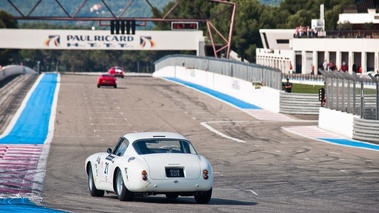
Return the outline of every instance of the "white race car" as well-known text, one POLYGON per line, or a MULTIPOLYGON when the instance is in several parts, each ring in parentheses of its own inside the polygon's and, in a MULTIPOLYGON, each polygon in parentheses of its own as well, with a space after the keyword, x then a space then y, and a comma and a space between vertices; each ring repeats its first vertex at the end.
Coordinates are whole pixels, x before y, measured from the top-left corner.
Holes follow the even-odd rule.
POLYGON ((90 194, 97 197, 104 196, 104 192, 111 193, 115 193, 120 201, 129 201, 133 200, 135 195, 144 196, 151 195, 164 194, 169 199, 175 199, 179 196, 194 196, 197 203, 207 203, 211 200, 213 181, 213 173, 212 168, 208 160, 204 157, 198 154, 188 139, 178 133, 164 132, 142 132, 140 133, 131 133, 121 136, 114 149, 108 148, 106 152, 97 153, 88 157, 85 162, 85 170, 88 175, 88 183, 90 194))

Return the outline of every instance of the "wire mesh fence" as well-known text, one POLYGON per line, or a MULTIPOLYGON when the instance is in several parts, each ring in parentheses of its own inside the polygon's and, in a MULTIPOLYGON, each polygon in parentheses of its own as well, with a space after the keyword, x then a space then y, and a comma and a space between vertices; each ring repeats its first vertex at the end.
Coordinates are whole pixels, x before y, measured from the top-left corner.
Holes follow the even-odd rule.
POLYGON ((321 71, 322 75, 324 76, 326 89, 325 91, 326 107, 332 109, 357 115, 364 119, 375 120, 379 120, 379 95, 378 91, 379 81, 379 74, 365 74, 359 75, 346 73, 338 71, 321 71))

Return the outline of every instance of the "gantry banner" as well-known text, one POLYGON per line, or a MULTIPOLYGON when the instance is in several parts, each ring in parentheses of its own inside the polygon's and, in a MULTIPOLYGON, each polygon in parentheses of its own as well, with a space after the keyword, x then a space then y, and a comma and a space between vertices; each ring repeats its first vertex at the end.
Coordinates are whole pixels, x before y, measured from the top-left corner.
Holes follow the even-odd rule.
POLYGON ((27 29, 0 29, 0 48, 7 49, 29 49, 74 50, 195 50, 199 51, 199 42, 203 42, 204 40, 203 32, 198 30, 190 31, 136 31, 134 35, 118 34, 112 34, 107 30, 49 30, 27 29))

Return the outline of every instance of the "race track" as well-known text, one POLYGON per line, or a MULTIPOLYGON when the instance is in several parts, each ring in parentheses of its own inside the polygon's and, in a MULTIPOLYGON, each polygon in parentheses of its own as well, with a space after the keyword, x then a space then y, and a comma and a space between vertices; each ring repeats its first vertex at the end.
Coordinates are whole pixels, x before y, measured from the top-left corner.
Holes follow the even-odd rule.
POLYGON ((297 135, 284 130, 298 126, 316 126, 318 117, 308 116, 285 116, 278 114, 268 120, 258 119, 252 115, 260 114, 261 111, 247 112, 203 93, 169 81, 148 77, 128 77, 118 80, 118 88, 108 87, 96 88, 96 76, 61 75, 59 93, 56 111, 55 128, 47 163, 42 195, 42 205, 50 208, 71 212, 299 212, 376 212, 379 207, 379 156, 377 151, 353 148, 330 144, 297 135), (212 164, 215 175, 212 199, 209 204, 200 205, 196 203, 193 197, 180 197, 172 202, 161 195, 139 198, 132 202, 121 202, 111 193, 102 198, 90 197, 87 185, 87 177, 84 170, 84 161, 91 154, 104 151, 109 147, 113 147, 120 136, 126 133, 137 131, 168 131, 179 132, 191 140, 198 152, 208 158, 212 164))

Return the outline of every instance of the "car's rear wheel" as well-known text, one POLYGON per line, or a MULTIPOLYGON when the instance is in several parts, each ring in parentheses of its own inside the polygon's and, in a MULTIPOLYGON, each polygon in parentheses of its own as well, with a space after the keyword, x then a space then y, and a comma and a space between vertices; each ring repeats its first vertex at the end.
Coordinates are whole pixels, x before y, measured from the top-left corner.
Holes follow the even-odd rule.
POLYGON ((178 198, 179 195, 175 193, 167 193, 165 194, 168 199, 174 199, 178 198))
POLYGON ((134 198, 134 193, 129 191, 125 186, 122 176, 121 170, 118 169, 116 173, 116 192, 119 200, 122 201, 132 201, 134 198))
POLYGON ((97 85, 98 88, 100 88, 100 85, 97 85))
POLYGON ((114 88, 117 88, 117 85, 114 85, 114 88))
POLYGON ((91 195, 95 197, 100 197, 104 196, 104 190, 98 190, 95 185, 94 181, 92 168, 91 165, 89 165, 88 170, 88 184, 89 190, 91 195))
POLYGON ((201 204, 205 204, 209 202, 211 198, 212 192, 212 188, 208 191, 206 191, 200 194, 194 196, 195 199, 197 203, 201 204))

